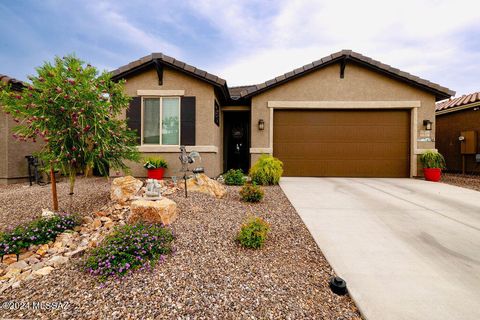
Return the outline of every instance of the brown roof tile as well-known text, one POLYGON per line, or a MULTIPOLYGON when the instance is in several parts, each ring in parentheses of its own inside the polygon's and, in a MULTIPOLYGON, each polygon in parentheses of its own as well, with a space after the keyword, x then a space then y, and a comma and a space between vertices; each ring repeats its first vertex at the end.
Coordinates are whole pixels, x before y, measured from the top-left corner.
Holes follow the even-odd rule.
POLYGON ((184 71, 215 85, 221 86, 226 94, 234 98, 245 98, 249 97, 294 78, 345 58, 367 66, 370 66, 376 70, 386 73, 401 80, 407 81, 412 84, 434 93, 437 99, 449 97, 455 94, 455 92, 447 88, 415 76, 356 52, 349 50, 343 50, 325 57, 299 68, 257 85, 243 86, 227 88, 225 80, 218 77, 203 70, 199 69, 161 53, 153 53, 112 71, 113 78, 119 78, 125 73, 149 63, 156 59, 160 60, 165 64, 184 71))
POLYGON ((237 98, 241 96, 241 92, 247 92, 247 89, 255 86, 250 85, 247 85, 245 86, 239 86, 229 87, 229 92, 231 97, 233 98, 237 98))
POLYGON ((294 76, 299 76, 305 73, 324 66, 343 58, 361 63, 367 66, 371 66, 380 71, 384 72, 402 80, 407 81, 424 89, 433 92, 438 100, 454 95, 455 92, 447 88, 410 74, 371 58, 350 50, 343 50, 320 59, 300 68, 296 69, 276 78, 276 83, 270 80, 263 83, 264 86, 257 85, 257 90, 248 90, 241 93, 242 97, 246 97, 254 95, 261 90, 263 91, 277 85, 281 82, 285 82, 290 78, 294 76), (284 75, 285 79, 281 79, 284 75))
POLYGON ((132 70, 136 68, 150 63, 154 60, 157 59, 170 66, 179 69, 196 76, 202 78, 206 81, 213 83, 220 86, 224 86, 226 83, 226 81, 212 74, 210 74, 203 70, 197 68, 193 66, 189 65, 182 61, 174 59, 175 58, 162 54, 164 53, 153 53, 148 55, 112 71, 112 75, 114 78, 118 78, 122 76, 122 74, 132 70))
POLYGON ((442 111, 449 109, 453 109, 453 108, 466 106, 470 104, 472 104, 476 105, 480 103, 480 92, 475 92, 467 95, 463 95, 459 97, 442 101, 436 103, 436 110, 437 112, 442 111))

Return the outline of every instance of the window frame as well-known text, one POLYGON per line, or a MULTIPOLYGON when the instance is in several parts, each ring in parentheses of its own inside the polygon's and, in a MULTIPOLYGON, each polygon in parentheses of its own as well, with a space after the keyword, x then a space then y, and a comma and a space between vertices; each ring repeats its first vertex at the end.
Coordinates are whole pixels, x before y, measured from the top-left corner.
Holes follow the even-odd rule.
POLYGON ((181 144, 181 96, 142 96, 141 99, 141 137, 140 146, 175 146, 179 147, 181 144), (163 124, 163 98, 176 98, 178 101, 178 108, 179 122, 178 126, 179 135, 178 133, 179 139, 178 138, 179 144, 175 145, 170 144, 164 145, 162 140, 163 140, 162 134, 163 124), (144 142, 144 106, 145 108, 144 99, 159 99, 160 114, 159 115, 159 144, 154 144, 150 143, 146 144, 144 142))

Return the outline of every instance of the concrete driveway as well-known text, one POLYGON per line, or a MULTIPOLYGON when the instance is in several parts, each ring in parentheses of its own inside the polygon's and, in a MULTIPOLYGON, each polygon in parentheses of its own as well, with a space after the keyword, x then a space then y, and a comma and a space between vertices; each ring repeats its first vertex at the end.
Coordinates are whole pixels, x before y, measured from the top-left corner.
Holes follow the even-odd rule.
POLYGON ((300 178, 282 178, 280 185, 307 226, 319 246, 337 274, 346 280, 350 293, 363 315, 368 319, 473 319, 480 319, 480 192, 443 184, 410 179, 300 178))

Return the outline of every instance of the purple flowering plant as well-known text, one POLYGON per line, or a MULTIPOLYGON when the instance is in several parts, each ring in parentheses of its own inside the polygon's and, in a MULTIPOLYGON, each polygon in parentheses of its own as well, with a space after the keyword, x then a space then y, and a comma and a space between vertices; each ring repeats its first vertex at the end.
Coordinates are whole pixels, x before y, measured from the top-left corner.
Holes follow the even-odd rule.
POLYGON ((158 224, 145 224, 139 223, 134 225, 126 225, 117 227, 115 231, 108 235, 100 245, 92 251, 86 261, 85 265, 86 271, 92 275, 99 277, 101 281, 105 281, 110 277, 119 277, 124 276, 132 270, 141 269, 141 270, 151 268, 158 262, 163 262, 166 255, 172 252, 172 242, 174 239, 173 233, 170 229, 158 224))
POLYGON ((59 234, 72 229, 80 223, 79 217, 75 215, 64 214, 60 214, 49 217, 44 217, 34 220, 27 224, 20 225, 6 232, 0 233, 0 256, 2 257, 7 254, 19 254, 24 249, 28 249, 30 246, 44 244, 54 240, 58 234, 59 234))

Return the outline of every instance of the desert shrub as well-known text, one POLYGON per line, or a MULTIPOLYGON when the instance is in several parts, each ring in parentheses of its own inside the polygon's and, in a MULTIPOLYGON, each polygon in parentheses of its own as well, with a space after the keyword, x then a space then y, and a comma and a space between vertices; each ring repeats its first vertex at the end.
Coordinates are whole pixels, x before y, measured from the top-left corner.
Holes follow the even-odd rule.
POLYGON ((283 163, 278 159, 272 156, 268 155, 262 155, 258 160, 251 168, 249 174, 251 178, 252 182, 261 185, 273 185, 278 184, 279 180, 283 173, 283 163))
POLYGON ((245 181, 244 172, 240 169, 230 169, 223 175, 225 183, 225 184, 230 185, 238 185, 236 186, 244 185, 245 181))
POLYGON ((268 223, 259 217, 249 217, 242 225, 240 230, 237 236, 237 240, 243 247, 255 249, 262 247, 267 237, 270 227, 268 223))
POLYGON ((168 163, 163 158, 159 157, 150 157, 144 159, 144 168, 149 169, 168 168, 168 163))
POLYGON ((261 187, 255 184, 247 184, 242 187, 240 191, 240 195, 244 201, 249 202, 259 202, 263 199, 264 195, 264 192, 261 187))
POLYGON ((18 226, 11 230, 0 234, 0 256, 7 254, 19 254, 22 249, 28 249, 30 246, 44 244, 54 240, 57 235, 73 228, 80 223, 79 217, 74 215, 56 215, 46 218, 39 218, 27 224, 18 226))
POLYGON ((420 157, 420 160, 424 168, 438 168, 442 169, 446 168, 446 165, 444 157, 438 152, 434 151, 427 151, 423 153, 422 153, 420 157))
POLYGON ((134 225, 126 225, 119 227, 113 232, 105 238, 99 246, 91 252, 85 263, 86 270, 91 274, 99 277, 102 281, 112 276, 123 276, 132 270, 155 265, 159 261, 163 261, 166 255, 172 251, 172 242, 174 238, 172 231, 161 225, 147 225, 139 223, 134 225))

